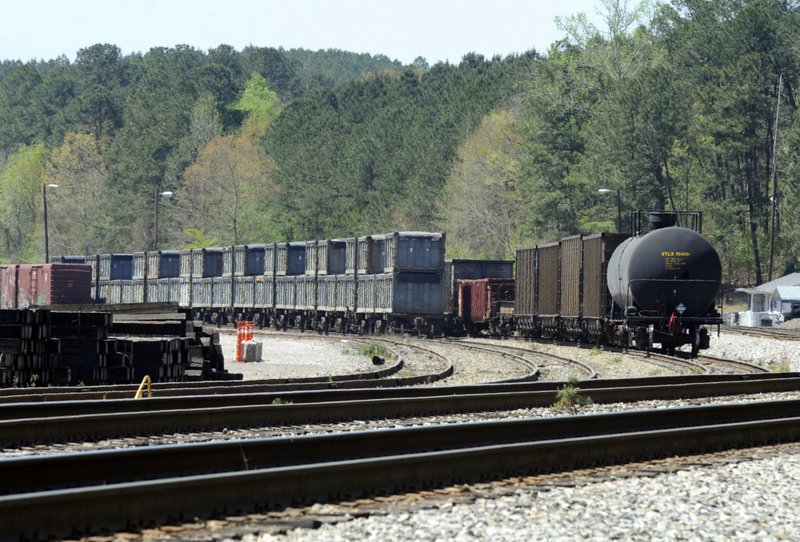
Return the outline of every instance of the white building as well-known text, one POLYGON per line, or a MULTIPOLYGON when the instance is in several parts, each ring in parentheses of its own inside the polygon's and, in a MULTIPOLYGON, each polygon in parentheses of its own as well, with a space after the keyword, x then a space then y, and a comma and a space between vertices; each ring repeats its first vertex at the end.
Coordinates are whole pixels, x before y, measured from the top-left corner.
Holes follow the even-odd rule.
POLYGON ((748 294, 748 311, 736 313, 738 325, 752 327, 779 325, 786 320, 800 316, 800 273, 793 273, 753 288, 740 288, 736 290, 748 294))

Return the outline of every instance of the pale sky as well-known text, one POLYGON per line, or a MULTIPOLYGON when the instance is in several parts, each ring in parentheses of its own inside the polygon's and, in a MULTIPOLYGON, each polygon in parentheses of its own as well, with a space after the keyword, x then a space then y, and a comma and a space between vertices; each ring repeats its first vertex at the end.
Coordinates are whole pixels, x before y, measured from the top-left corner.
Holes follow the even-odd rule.
POLYGON ((186 44, 205 51, 225 43, 240 51, 246 46, 321 49, 335 48, 358 53, 383 54, 407 65, 420 55, 432 65, 443 60, 457 65, 466 53, 475 52, 487 57, 523 52, 532 48, 546 54, 550 44, 564 36, 556 27, 553 17, 573 15, 582 11, 595 21, 599 0, 0 0, 0 60, 52 59, 64 54, 72 61, 79 49, 98 43, 109 43, 119 46, 123 54, 144 53, 153 47, 186 44))

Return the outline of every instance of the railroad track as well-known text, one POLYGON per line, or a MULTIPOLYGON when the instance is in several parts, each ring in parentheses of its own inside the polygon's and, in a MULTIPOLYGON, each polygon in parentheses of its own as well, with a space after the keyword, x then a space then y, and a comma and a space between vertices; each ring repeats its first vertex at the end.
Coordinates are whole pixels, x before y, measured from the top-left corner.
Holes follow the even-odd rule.
POLYGON ((753 374, 766 373, 771 373, 769 369, 750 363, 744 361, 721 358, 701 354, 695 359, 710 370, 717 369, 713 372, 720 374, 737 373, 749 373, 753 374))
POLYGON ((723 332, 743 335, 755 337, 794 341, 800 341, 800 329, 770 328, 758 328, 735 326, 724 326, 722 329, 723 332))
POLYGON ((592 367, 580 361, 550 353, 532 350, 527 348, 517 347, 508 345, 482 342, 474 339, 448 339, 448 342, 454 344, 461 346, 468 345, 469 348, 506 355, 505 352, 513 352, 515 359, 522 359, 521 363, 528 365, 538 371, 541 369, 540 363, 545 366, 548 364, 558 365, 575 369, 582 379, 592 379, 597 378, 597 371, 592 367), (533 356, 539 358, 541 362, 530 361, 523 357, 523 355, 533 356))
POLYGON ((616 414, 436 425, 423 427, 238 442, 149 447, 141 449, 11 459, 0 462, 6 495, 0 496, 1 539, 91 534, 101 527, 131 529, 153 521, 178 520, 235 511, 279 509, 289 505, 366 497, 385 491, 394 492, 444 486, 456 483, 572 469, 580 466, 616 464, 635 460, 800 440, 800 400, 781 401, 625 412, 616 414))
MULTIPOLYGON (((446 415, 456 412, 488 412, 552 406, 563 383, 549 382, 405 388, 322 390, 263 393, 165 397, 150 399, 54 401, 0 404, 0 448, 49 442, 88 441, 122 437, 156 435, 251 427, 289 427, 307 424, 348 422, 354 420, 383 419, 403 419, 412 417, 446 415)), ((583 381, 579 387, 597 403, 609 403, 793 391, 800 389, 800 373, 777 373, 764 375, 687 376, 583 381)))

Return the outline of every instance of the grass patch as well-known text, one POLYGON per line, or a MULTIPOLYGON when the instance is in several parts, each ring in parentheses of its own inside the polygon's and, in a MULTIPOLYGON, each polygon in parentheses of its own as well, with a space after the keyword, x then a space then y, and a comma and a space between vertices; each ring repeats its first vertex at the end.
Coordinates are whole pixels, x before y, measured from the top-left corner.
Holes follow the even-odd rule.
POLYGON ((591 406, 593 402, 591 398, 587 396, 581 395, 578 385, 579 381, 577 377, 570 377, 568 384, 558 389, 556 395, 557 399, 552 408, 557 411, 566 411, 576 415, 580 408, 591 406))
POLYGON ((789 360, 787 359, 785 355, 782 355, 779 360, 778 360, 769 364, 769 370, 774 373, 783 373, 790 372, 791 368, 789 360))
POLYGON ((390 351, 386 349, 383 345, 372 343, 368 343, 359 345, 357 349, 358 354, 371 358, 374 356, 379 356, 386 359, 393 357, 390 351))

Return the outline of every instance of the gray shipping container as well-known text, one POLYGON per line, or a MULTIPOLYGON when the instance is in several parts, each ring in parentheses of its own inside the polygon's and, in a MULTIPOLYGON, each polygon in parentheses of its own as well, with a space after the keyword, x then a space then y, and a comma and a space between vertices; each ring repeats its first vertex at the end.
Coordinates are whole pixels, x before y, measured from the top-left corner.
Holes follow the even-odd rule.
POLYGON ((362 275, 371 272, 370 266, 371 258, 372 240, 371 236, 364 236, 356 238, 349 238, 345 240, 346 246, 346 265, 345 273, 350 275, 357 274, 362 275))
POLYGON ((321 311, 333 311, 337 310, 337 287, 338 275, 325 275, 323 276, 319 276, 317 282, 317 309, 321 311))
POLYGON ((248 276, 263 275, 265 272, 265 264, 264 260, 265 252, 265 244, 252 244, 250 245, 238 245, 234 247, 234 274, 238 276, 248 276))
POLYGON ((177 279, 162 278, 164 279, 155 279, 147 281, 147 298, 149 302, 179 302, 179 289, 176 287, 171 287, 171 281, 175 281, 177 285, 177 279))
POLYGON ((356 283, 354 275, 337 275, 336 298, 336 311, 355 311, 355 296, 356 290, 355 285, 356 283))
MULTIPOLYGON (((380 313, 442 316, 444 312, 444 288, 443 273, 392 273, 374 275, 372 288, 374 292, 374 311, 380 313)), ((359 294, 359 305, 362 299, 359 294)), ((368 287, 365 291, 370 292, 368 287)))
POLYGON ((295 310, 296 300, 296 277, 291 275, 289 276, 277 276, 275 279, 275 309, 291 310, 295 310))
POLYGON ((308 241, 306 247, 306 274, 310 275, 341 274, 345 273, 346 263, 346 240, 341 239, 337 240, 328 240, 308 241))
POLYGON ((122 280, 118 281, 119 287, 119 303, 144 303, 144 281, 122 280))
POLYGON ((99 266, 100 280, 131 280, 133 273, 133 258, 132 254, 103 254, 99 256, 99 266))
POLYGON ((372 274, 366 274, 358 277, 356 284, 356 288, 358 299, 356 312, 363 314, 371 314, 375 313, 376 307, 376 288, 375 283, 376 275, 372 274))
POLYGON ((306 256, 306 242, 292 242, 288 243, 280 243, 276 245, 276 262, 275 271, 276 275, 297 275, 304 274, 306 266, 305 260, 306 256))
POLYGON ((191 283, 191 303, 193 307, 202 308, 209 308, 212 306, 213 286, 213 278, 194 278, 191 283))
POLYGON ((160 251, 147 253, 148 263, 148 278, 178 278, 180 275, 180 266, 181 252, 174 250, 164 250, 160 251))
POLYGON ((273 243, 265 245, 264 262, 264 275, 270 277, 274 277, 276 273, 277 263, 277 245, 273 243))
POLYGON ((445 243, 445 237, 442 233, 424 232, 395 232, 389 234, 373 237, 374 242, 382 245, 383 260, 382 265, 384 273, 401 272, 425 272, 442 273, 444 265, 445 243))
POLYGON ((222 247, 222 271, 221 275, 226 277, 234 275, 234 247, 230 246, 222 247))
POLYGON ((137 252, 132 254, 132 264, 133 268, 132 273, 132 279, 137 280, 141 280, 148 277, 146 276, 147 262, 147 252, 137 252))
POLYGON ((235 301, 234 306, 242 308, 251 308, 255 307, 255 286, 256 278, 253 276, 237 276, 233 278, 234 286, 234 295, 235 301))
POLYGON ((230 308, 232 304, 232 298, 233 278, 229 276, 212 278, 212 308, 230 308))
POLYGON ((254 304, 256 308, 265 309, 274 309, 275 291, 275 277, 269 276, 254 276, 254 304))
POLYGON ((316 277, 307 275, 296 276, 296 308, 299 310, 316 310, 317 306, 317 282, 316 277))
POLYGON ((192 249, 184 249, 179 252, 180 256, 180 270, 179 277, 192 277, 193 265, 192 249))
POLYGON ((223 248, 205 248, 201 249, 192 249, 192 277, 199 278, 209 278, 222 276, 223 270, 223 248))

